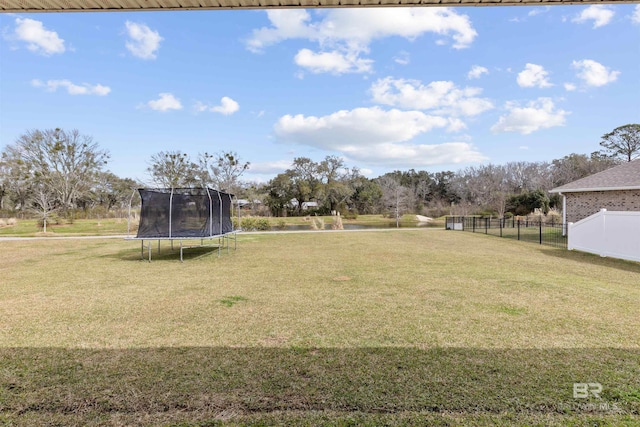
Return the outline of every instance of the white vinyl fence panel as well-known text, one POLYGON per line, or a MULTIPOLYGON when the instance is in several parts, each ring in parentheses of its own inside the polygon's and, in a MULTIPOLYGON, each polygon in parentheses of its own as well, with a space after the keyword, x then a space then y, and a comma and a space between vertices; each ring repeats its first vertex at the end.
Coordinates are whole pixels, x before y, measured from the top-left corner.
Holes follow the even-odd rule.
POLYGON ((601 255, 640 262, 640 212, 607 211, 603 210, 576 223, 569 223, 568 236, 568 250, 574 249, 601 255))

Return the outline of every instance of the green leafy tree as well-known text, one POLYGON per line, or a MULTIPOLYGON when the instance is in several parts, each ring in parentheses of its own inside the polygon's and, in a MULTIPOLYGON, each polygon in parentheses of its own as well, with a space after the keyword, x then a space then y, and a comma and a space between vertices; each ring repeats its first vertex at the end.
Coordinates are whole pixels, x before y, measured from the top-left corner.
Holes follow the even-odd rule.
POLYGON ((599 144, 604 148, 603 153, 609 156, 623 159, 629 162, 640 156, 640 124, 629 124, 615 128, 613 131, 602 136, 602 140, 599 144))
POLYGON ((269 182, 266 187, 267 194, 265 202, 274 216, 285 216, 290 206, 290 202, 294 197, 295 191, 295 186, 290 174, 285 172, 278 175, 269 182))
POLYGON ((296 199, 296 206, 295 208, 298 213, 302 213, 303 204, 317 198, 321 183, 318 170, 319 164, 306 157, 300 157, 294 159, 291 170, 290 168, 284 173, 288 174, 292 183, 293 195, 292 199, 296 199))
MULTIPOLYGON (((118 209, 122 210, 129 206, 134 191, 142 185, 135 180, 128 178, 121 178, 110 172, 103 172, 98 175, 97 182, 93 190, 92 195, 98 205, 102 207, 107 211, 114 209, 118 209)), ((138 200, 136 197, 134 200, 138 200)))
POLYGON ((366 177, 360 176, 352 181, 354 192, 352 196, 352 202, 358 213, 367 214, 379 213, 379 208, 383 194, 382 189, 376 180, 367 179, 366 177))
POLYGON ((534 190, 521 193, 521 194, 510 197, 507 203, 507 207, 509 211, 514 213, 517 215, 526 215, 533 212, 536 209, 540 209, 544 214, 548 213, 550 206, 550 200, 546 192, 542 190, 534 190))

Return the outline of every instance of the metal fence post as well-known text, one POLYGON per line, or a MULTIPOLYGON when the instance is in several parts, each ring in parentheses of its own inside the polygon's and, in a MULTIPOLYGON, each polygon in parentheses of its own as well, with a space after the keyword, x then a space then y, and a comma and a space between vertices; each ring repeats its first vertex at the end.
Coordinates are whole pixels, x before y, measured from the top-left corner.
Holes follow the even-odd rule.
POLYGON ((475 215, 473 218, 472 216, 472 231, 475 232, 476 219, 475 215))
POLYGON ((517 240, 520 240, 520 226, 521 220, 518 220, 517 223, 517 240))
POLYGON ((539 243, 542 244, 542 220, 540 220, 539 223, 539 243))
POLYGON ((488 218, 485 218, 485 234, 488 234, 488 218))
POLYGON ((504 218, 500 218, 499 220, 500 232, 500 237, 503 237, 503 222, 504 218))

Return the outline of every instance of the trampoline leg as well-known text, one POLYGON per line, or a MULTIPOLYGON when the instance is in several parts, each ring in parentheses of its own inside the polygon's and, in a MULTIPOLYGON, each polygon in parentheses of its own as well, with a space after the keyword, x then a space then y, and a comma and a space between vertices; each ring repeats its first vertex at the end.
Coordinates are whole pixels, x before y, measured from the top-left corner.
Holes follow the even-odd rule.
POLYGON ((152 241, 149 241, 148 246, 148 250, 149 262, 151 262, 152 255, 151 242, 152 241))
POLYGON ((182 239, 180 242, 180 261, 183 262, 183 250, 182 239))

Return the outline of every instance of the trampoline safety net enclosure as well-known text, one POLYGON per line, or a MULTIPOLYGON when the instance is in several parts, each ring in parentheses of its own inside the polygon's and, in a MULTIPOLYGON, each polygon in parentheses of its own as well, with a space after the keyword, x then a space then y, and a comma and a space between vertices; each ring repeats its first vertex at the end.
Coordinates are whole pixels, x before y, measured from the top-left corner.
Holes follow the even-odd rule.
MULTIPOLYGON (((141 200, 140 220, 135 240, 171 240, 223 238, 235 232, 231 216, 233 195, 208 188, 158 188, 154 189, 138 189, 141 200)), ((181 260, 183 247, 181 242, 180 246, 181 260)), ((149 245, 149 260, 151 257, 151 249, 149 245)))
POLYGON ((179 239, 184 238, 205 238, 219 236, 233 231, 231 216, 232 195, 222 192, 207 188, 177 188, 173 189, 138 189, 142 201, 139 226, 136 238, 148 239, 167 238, 179 239))

